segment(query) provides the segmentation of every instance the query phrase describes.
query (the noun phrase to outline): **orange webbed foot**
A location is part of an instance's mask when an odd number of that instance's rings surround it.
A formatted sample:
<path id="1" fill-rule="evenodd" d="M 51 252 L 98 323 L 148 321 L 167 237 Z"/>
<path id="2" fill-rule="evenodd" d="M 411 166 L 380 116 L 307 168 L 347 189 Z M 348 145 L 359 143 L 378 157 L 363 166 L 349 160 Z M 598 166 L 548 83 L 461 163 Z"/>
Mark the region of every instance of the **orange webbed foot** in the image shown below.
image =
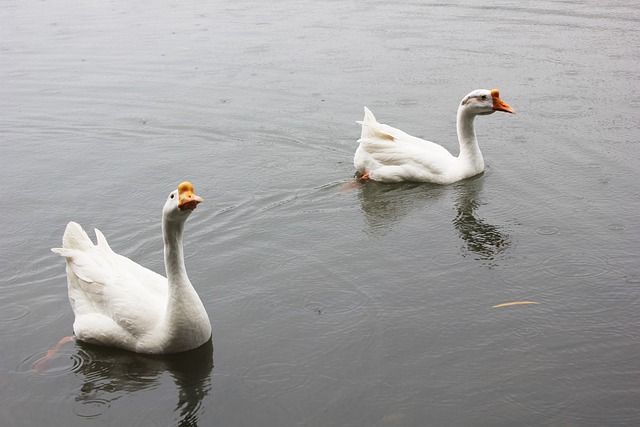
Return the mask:
<path id="1" fill-rule="evenodd" d="M 46 366 L 51 359 L 55 357 L 62 347 L 67 344 L 74 341 L 74 336 L 68 336 L 63 338 L 57 343 L 55 347 L 47 351 L 47 354 L 35 362 L 33 369 L 36 373 L 42 373 L 46 368 Z"/>

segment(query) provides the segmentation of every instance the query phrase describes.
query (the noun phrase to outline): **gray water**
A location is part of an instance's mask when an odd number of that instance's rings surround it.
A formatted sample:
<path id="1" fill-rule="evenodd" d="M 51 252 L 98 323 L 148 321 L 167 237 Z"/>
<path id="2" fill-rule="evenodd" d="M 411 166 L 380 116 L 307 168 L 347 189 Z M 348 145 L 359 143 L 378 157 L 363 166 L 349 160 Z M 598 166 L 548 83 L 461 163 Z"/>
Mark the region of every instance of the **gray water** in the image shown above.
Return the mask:
<path id="1" fill-rule="evenodd" d="M 640 426 L 640 186 L 640 5 L 626 1 L 499 1 L 495 2 L 313 1 L 22 1 L 0 1 L 0 163 L 1 191 L 0 258 L 0 426 L 125 426 Z M 186 266 L 213 324 L 213 345 L 173 357 L 148 357 L 71 342 L 41 370 L 33 367 L 62 337 L 72 333 L 73 314 L 67 299 L 63 260 L 48 250 L 59 245 L 66 223 L 74 219 L 90 231 L 97 226 L 118 252 L 158 272 L 163 272 L 160 214 L 166 195 L 187 179 L 205 200 L 188 220 L 185 240 Z M 352 160 L 364 104 L 382 121 L 457 151 L 454 114 L 462 97 L 475 88 L 496 88 L 517 113 L 478 117 L 476 125 L 487 168 L 483 175 L 454 185 L 354 183 Z M 529 300 L 538 304 L 491 308 L 497 304 Z"/>

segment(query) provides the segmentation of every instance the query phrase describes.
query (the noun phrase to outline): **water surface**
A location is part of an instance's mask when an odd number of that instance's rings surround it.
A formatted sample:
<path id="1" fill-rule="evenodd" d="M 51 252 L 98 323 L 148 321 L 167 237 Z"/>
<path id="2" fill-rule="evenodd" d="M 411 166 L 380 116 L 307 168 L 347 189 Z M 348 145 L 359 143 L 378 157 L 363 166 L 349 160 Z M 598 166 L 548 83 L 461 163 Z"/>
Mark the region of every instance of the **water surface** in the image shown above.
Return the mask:
<path id="1" fill-rule="evenodd" d="M 37 425 L 422 426 L 539 426 L 548 425 L 627 426 L 640 424 L 640 359 L 639 174 L 640 94 L 640 7 L 628 2 L 471 2 L 323 1 L 53 2 L 3 0 L 0 18 L 0 168 L 3 221 L 0 225 L 0 425 Z M 58 246 L 66 223 L 73 219 L 89 230 L 100 228 L 116 251 L 163 273 L 160 213 L 166 195 L 186 178 L 205 199 L 188 221 L 185 242 L 187 268 L 213 323 L 213 344 L 178 357 L 148 357 L 76 343 L 67 345 L 38 373 L 33 366 L 62 337 L 72 333 L 73 316 L 67 298 L 63 261 L 48 250 Z M 461 98 L 475 88 L 496 88 L 517 113 L 477 118 L 477 134 L 488 167 L 483 175 L 446 187 L 410 183 L 353 185 L 353 158 L 363 104 L 370 107 L 379 120 L 457 151 L 454 114 Z M 512 301 L 532 301 L 540 304 L 491 308 Z"/>

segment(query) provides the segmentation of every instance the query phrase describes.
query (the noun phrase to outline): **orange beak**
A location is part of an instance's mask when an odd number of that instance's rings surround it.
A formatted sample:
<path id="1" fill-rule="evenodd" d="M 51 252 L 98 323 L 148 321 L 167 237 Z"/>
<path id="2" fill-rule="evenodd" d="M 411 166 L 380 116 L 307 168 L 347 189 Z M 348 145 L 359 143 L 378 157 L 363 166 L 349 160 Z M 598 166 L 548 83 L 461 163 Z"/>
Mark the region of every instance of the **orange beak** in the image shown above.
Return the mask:
<path id="1" fill-rule="evenodd" d="M 496 89 L 494 89 L 490 91 L 492 96 L 493 102 L 493 110 L 498 111 L 502 111 L 507 112 L 515 115 L 515 111 L 506 103 L 501 99 L 499 95 L 499 91 Z"/>
<path id="2" fill-rule="evenodd" d="M 189 210 L 193 211 L 203 200 L 202 198 L 194 194 L 194 188 L 190 182 L 185 181 L 181 183 L 178 187 L 179 197 L 178 205 L 179 209 L 184 210 Z"/>

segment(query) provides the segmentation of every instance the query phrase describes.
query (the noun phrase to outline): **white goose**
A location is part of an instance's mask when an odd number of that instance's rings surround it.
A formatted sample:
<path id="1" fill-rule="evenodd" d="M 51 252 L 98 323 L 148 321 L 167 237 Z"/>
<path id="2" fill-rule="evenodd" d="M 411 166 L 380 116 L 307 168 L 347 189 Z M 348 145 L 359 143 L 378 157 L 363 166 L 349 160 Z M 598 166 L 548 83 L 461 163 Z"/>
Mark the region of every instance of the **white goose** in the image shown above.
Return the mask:
<path id="1" fill-rule="evenodd" d="M 78 340 L 99 345 L 120 348 L 140 353 L 159 354 L 176 353 L 196 348 L 207 342 L 211 336 L 211 327 L 207 313 L 197 293 L 190 282 L 185 269 L 182 240 L 185 222 L 190 214 L 203 199 L 194 194 L 193 186 L 188 182 L 183 182 L 168 197 L 163 209 L 162 227 L 163 231 L 166 278 L 114 252 L 101 232 L 95 228 L 98 244 L 94 245 L 84 230 L 76 222 L 70 222 L 65 229 L 62 248 L 52 248 L 53 252 L 66 258 L 69 299 L 75 315 L 74 332 Z"/>
<path id="2" fill-rule="evenodd" d="M 411 181 L 449 184 L 481 173 L 484 169 L 484 160 L 477 141 L 474 125 L 475 115 L 487 115 L 499 111 L 514 113 L 513 109 L 500 99 L 498 90 L 488 90 L 480 89 L 469 93 L 462 101 L 457 112 L 457 131 L 460 148 L 459 156 L 455 157 L 443 147 L 435 143 L 409 135 L 402 131 L 387 125 L 378 123 L 370 110 L 366 107 L 363 121 L 358 121 L 362 126 L 362 132 L 354 158 L 354 164 L 362 179 L 369 179 L 385 182 Z"/>

